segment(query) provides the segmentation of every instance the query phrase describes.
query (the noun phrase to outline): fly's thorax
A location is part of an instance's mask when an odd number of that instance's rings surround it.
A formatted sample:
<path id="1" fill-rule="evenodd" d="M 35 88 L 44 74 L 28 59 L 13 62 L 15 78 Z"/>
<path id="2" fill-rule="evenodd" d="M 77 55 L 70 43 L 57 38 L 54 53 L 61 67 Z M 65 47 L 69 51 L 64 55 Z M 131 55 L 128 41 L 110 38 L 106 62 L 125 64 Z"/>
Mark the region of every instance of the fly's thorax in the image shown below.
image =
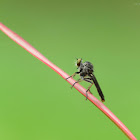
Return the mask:
<path id="1" fill-rule="evenodd" d="M 79 73 L 81 74 L 79 75 L 84 77 L 88 75 L 88 73 L 84 70 L 83 70 Z"/>
<path id="2" fill-rule="evenodd" d="M 85 63 L 84 61 L 84 65 L 92 69 L 93 69 L 93 64 L 90 62 L 86 61 Z"/>
<path id="3" fill-rule="evenodd" d="M 82 62 L 81 62 L 79 66 L 79 68 L 80 70 L 84 68 L 84 66 Z"/>

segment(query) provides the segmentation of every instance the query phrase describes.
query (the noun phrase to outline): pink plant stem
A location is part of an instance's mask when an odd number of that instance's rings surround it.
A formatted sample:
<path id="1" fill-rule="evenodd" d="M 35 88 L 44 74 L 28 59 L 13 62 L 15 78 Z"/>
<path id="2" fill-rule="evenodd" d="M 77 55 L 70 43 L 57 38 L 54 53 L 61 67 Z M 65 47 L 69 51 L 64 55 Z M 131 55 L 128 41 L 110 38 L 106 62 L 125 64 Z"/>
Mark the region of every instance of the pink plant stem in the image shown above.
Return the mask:
<path id="1" fill-rule="evenodd" d="M 65 79 L 70 76 L 62 70 L 51 62 L 44 56 L 32 46 L 26 41 L 18 35 L 1 23 L 0 24 L 0 30 L 1 30 L 14 41 L 30 53 L 44 63 L 51 68 L 56 72 L 62 77 Z M 132 140 L 136 140 L 135 136 L 131 133 L 128 129 L 114 114 L 101 102 L 96 98 L 89 92 L 88 93 L 88 99 L 98 108 L 115 124 L 121 129 L 128 138 Z M 77 83 L 74 87 L 75 88 L 82 94 L 86 97 L 86 89 L 81 86 L 81 85 Z M 76 81 L 74 79 L 70 78 L 67 80 L 72 86 Z"/>

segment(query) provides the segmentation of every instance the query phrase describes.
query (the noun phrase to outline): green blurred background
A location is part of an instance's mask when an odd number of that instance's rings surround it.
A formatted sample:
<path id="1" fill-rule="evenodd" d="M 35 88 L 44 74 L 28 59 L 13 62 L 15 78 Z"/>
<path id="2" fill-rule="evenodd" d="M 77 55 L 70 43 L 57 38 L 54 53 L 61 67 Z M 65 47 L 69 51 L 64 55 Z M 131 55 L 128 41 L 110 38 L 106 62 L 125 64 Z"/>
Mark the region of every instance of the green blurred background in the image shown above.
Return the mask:
<path id="1" fill-rule="evenodd" d="M 71 75 L 77 70 L 75 66 L 75 58 L 82 57 L 83 60 L 92 62 L 95 68 L 95 73 L 106 99 L 105 105 L 119 118 L 138 139 L 140 138 L 140 113 L 139 109 L 140 105 L 140 96 L 139 92 L 140 88 L 140 12 L 140 1 L 136 0 L 95 0 L 77 1 L 73 0 L 69 1 L 59 0 L 29 0 L 20 1 L 18 0 L 0 0 L 0 21 L 15 32 L 21 36 L 31 44 L 51 61 L 66 72 Z M 90 102 L 85 100 L 84 96 L 74 89 L 71 90 L 70 85 L 56 73 L 44 64 L 30 54 L 10 39 L 4 33 L 0 32 L 0 63 L 1 65 L 0 72 L 0 140 L 92 140 L 126 140 L 127 138 L 107 117 Z M 100 99 L 94 85 L 91 90 L 95 97 Z M 90 85 L 84 82 L 81 84 L 86 88 Z"/>

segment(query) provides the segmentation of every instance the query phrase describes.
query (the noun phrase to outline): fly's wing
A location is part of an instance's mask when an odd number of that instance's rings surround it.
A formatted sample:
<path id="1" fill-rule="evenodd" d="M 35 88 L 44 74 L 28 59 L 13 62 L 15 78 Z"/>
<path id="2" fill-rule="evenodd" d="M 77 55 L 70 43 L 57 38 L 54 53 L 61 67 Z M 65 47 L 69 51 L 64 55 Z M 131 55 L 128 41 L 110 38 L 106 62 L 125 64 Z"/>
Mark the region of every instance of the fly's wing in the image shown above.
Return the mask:
<path id="1" fill-rule="evenodd" d="M 105 99 L 101 89 L 97 81 L 95 76 L 93 75 L 92 74 L 92 79 L 95 85 L 100 96 L 103 102 L 105 101 Z"/>

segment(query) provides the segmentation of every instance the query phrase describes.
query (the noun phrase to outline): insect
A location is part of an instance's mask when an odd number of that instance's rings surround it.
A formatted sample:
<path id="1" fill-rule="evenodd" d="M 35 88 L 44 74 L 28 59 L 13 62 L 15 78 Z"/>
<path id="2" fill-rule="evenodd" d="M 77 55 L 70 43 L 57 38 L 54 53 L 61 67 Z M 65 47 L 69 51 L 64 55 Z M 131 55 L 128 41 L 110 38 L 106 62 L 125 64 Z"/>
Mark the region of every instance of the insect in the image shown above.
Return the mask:
<path id="1" fill-rule="evenodd" d="M 94 72 L 92 63 L 91 63 L 87 61 L 83 63 L 81 58 L 79 59 L 77 59 L 77 64 L 76 62 L 77 68 L 78 70 L 79 68 L 79 71 L 74 73 L 74 74 L 67 78 L 65 79 L 68 79 L 75 76 L 77 74 L 81 75 L 80 76 L 80 79 L 72 85 L 72 87 L 77 83 L 78 83 L 84 80 L 85 81 L 91 83 L 91 84 L 86 91 L 86 99 L 86 101 L 88 97 L 88 93 L 87 92 L 91 90 L 90 89 L 94 83 L 94 85 L 95 85 L 100 97 L 101 97 L 101 101 L 104 102 L 105 100 L 104 96 L 100 87 L 98 83 L 94 74 L 92 73 Z"/>

